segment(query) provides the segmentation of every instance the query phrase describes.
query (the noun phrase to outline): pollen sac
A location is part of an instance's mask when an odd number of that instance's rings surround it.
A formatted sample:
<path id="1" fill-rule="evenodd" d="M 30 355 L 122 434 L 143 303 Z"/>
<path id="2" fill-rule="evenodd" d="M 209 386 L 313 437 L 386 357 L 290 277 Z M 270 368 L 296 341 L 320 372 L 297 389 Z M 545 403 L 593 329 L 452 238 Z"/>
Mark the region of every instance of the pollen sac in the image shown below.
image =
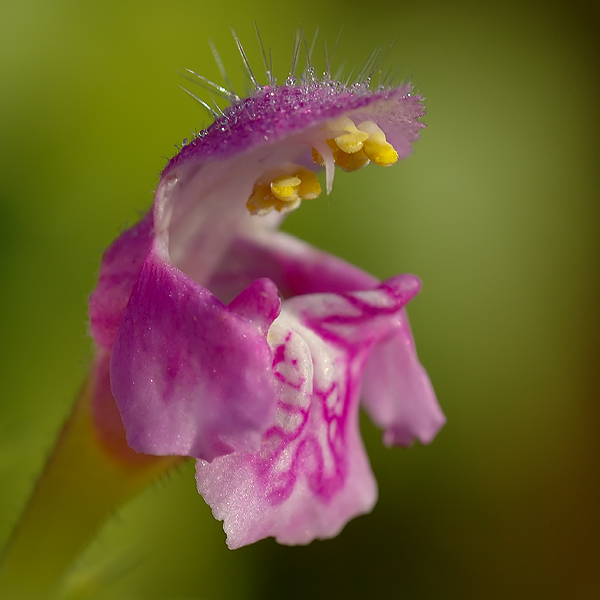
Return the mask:
<path id="1" fill-rule="evenodd" d="M 326 141 L 332 153 L 334 164 L 347 172 L 355 171 L 365 166 L 370 162 L 369 159 L 362 148 L 358 151 L 353 153 L 343 152 L 332 138 Z M 315 163 L 323 167 L 326 167 L 325 160 L 317 150 L 313 148 L 312 151 L 312 156 Z"/>
<path id="2" fill-rule="evenodd" d="M 358 130 L 368 135 L 367 139 L 363 142 L 363 151 L 370 161 L 380 166 L 390 166 L 394 164 L 398 161 L 398 153 L 391 144 L 387 142 L 384 132 L 372 121 L 365 121 L 357 126 Z"/>
<path id="3" fill-rule="evenodd" d="M 328 124 L 328 128 L 335 130 L 343 130 L 347 132 L 334 138 L 334 141 L 338 148 L 345 153 L 352 154 L 358 152 L 363 148 L 363 144 L 369 137 L 369 133 L 359 130 L 351 119 L 347 117 L 343 117 Z"/>
<path id="4" fill-rule="evenodd" d="M 390 166 L 398 162 L 398 153 L 391 144 L 387 142 L 385 134 L 377 124 L 371 121 L 365 121 L 357 125 L 347 116 L 327 122 L 325 129 L 333 133 L 344 132 L 333 137 L 326 139 L 327 144 L 331 150 L 334 163 L 345 171 L 354 171 L 372 162 L 381 166 Z M 314 162 L 324 167 L 326 162 L 319 152 L 313 148 L 312 153 Z"/>
<path id="5" fill-rule="evenodd" d="M 298 208 L 302 200 L 317 198 L 321 193 L 321 188 L 317 177 L 313 171 L 298 165 L 290 164 L 286 167 L 267 171 L 257 179 L 246 205 L 250 213 L 254 215 L 265 215 L 273 209 L 286 214 Z"/>

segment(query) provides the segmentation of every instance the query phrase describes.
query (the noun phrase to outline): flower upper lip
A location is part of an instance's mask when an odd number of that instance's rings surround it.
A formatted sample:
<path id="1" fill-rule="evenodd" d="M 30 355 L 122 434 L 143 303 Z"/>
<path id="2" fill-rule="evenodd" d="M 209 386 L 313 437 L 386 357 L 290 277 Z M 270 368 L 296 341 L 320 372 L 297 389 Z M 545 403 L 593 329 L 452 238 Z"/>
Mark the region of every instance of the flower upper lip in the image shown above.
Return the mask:
<path id="1" fill-rule="evenodd" d="M 163 177 L 177 166 L 189 160 L 221 160 L 271 144 L 313 128 L 317 129 L 326 121 L 345 114 L 363 115 L 379 124 L 383 120 L 384 130 L 403 159 L 411 151 L 411 145 L 418 137 L 419 131 L 426 125 L 418 120 L 424 113 L 421 96 L 412 94 L 412 86 L 407 85 L 392 89 L 373 92 L 340 89 L 338 85 L 321 83 L 304 86 L 283 86 L 273 89 L 260 89 L 247 98 L 233 104 L 205 130 L 183 148 L 169 162 L 163 173 Z"/>
<path id="2" fill-rule="evenodd" d="M 257 90 L 249 97 L 235 102 L 207 129 L 187 145 L 169 162 L 162 175 L 154 205 L 156 233 L 162 236 L 171 261 L 200 281 L 204 281 L 216 266 L 223 249 L 229 245 L 235 231 L 247 227 L 245 211 L 254 186 L 264 172 L 287 164 L 314 165 L 311 154 L 315 147 L 324 156 L 330 152 L 325 141 L 337 133 L 325 126 L 342 115 L 350 116 L 358 123 L 370 123 L 384 133 L 400 159 L 408 155 L 424 124 L 418 120 L 424 112 L 420 96 L 411 96 L 411 85 L 371 92 L 364 88 L 347 88 L 331 82 L 318 82 L 298 86 L 290 85 Z M 190 245 L 194 246 L 194 255 L 204 254 L 205 271 L 187 264 L 186 257 L 191 256 Z M 331 191 L 334 163 L 326 158 L 326 190 Z M 276 216 L 269 225 L 278 224 Z M 298 201 L 289 207 L 297 207 Z"/>

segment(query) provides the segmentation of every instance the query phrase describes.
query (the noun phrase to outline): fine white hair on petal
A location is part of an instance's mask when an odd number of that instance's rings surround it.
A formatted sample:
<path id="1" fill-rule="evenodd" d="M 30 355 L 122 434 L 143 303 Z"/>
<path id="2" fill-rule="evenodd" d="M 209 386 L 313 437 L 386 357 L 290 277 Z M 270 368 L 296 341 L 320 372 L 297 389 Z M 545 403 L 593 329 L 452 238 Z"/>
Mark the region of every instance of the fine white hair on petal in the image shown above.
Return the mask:
<path id="1" fill-rule="evenodd" d="M 378 90 L 390 89 L 395 86 L 400 69 L 394 69 L 391 65 L 384 69 L 383 66 L 395 41 L 375 49 L 360 68 L 352 68 L 343 82 L 344 63 L 332 77 L 333 63 L 341 35 L 342 29 L 338 32 L 333 51 L 330 56 L 325 42 L 323 46 L 323 56 L 325 67 L 320 79 L 316 74 L 313 57 L 320 29 L 315 30 L 310 44 L 303 28 L 294 31 L 290 66 L 284 85 L 291 86 L 320 83 L 331 83 L 341 90 L 345 88 L 367 93 L 372 86 Z M 272 48 L 265 45 L 256 23 L 254 23 L 259 48 L 264 68 L 264 76 L 253 69 L 244 46 L 233 29 L 231 31 L 252 91 L 258 91 L 268 87 L 278 86 L 274 72 Z M 242 97 L 235 92 L 220 55 L 213 42 L 209 41 L 210 48 L 224 85 L 219 84 L 188 68 L 184 69 L 183 76 L 233 105 L 241 101 Z M 184 88 L 182 88 L 206 108 L 209 104 L 202 100 Z M 304 56 L 304 67 L 301 73 L 296 75 L 303 54 Z M 372 84 L 373 78 L 378 75 L 377 84 Z"/>

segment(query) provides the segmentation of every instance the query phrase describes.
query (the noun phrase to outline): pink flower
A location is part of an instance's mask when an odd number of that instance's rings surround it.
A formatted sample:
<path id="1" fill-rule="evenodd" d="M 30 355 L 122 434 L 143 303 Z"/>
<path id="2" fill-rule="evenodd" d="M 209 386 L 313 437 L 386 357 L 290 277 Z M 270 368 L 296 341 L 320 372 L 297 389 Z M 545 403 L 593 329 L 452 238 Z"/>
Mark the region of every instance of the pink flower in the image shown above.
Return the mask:
<path id="1" fill-rule="evenodd" d="M 218 519 L 222 519 L 232 549 L 271 535 L 283 543 L 295 544 L 336 535 L 350 518 L 373 509 L 377 490 L 358 431 L 359 402 L 384 430 L 384 441 L 391 446 L 430 442 L 445 421 L 426 374 L 418 361 L 404 306 L 420 289 L 418 278 L 405 274 L 382 283 L 360 270 L 277 230 L 284 215 L 322 192 L 315 171 L 325 168 L 325 186 L 330 192 L 336 165 L 350 172 L 371 163 L 385 167 L 408 155 L 421 127 L 421 97 L 411 95 L 410 85 L 370 91 L 367 81 L 347 87 L 326 77 L 317 81 L 309 68 L 299 83 L 259 86 L 244 100 L 217 86 L 232 105 L 169 162 L 161 177 L 150 213 L 116 240 L 104 256 L 98 285 L 90 300 L 91 332 L 101 352 L 110 355 L 110 384 L 131 447 L 139 453 L 196 457 L 198 488 Z"/>

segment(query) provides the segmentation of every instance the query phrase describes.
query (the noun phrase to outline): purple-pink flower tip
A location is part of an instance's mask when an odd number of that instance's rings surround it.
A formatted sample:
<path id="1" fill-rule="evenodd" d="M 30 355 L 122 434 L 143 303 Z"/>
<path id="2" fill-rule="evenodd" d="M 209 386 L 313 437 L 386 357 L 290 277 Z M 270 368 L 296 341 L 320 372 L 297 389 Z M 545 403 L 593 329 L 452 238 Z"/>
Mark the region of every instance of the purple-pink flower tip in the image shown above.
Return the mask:
<path id="1" fill-rule="evenodd" d="M 403 274 L 381 282 L 361 270 L 276 230 L 284 215 L 322 193 L 317 172 L 323 169 L 326 192 L 332 189 L 335 167 L 351 172 L 370 164 L 388 167 L 409 154 L 423 124 L 421 97 L 412 95 L 410 85 L 394 87 L 389 80 L 373 91 L 368 84 L 379 65 L 372 60 L 357 83 L 334 83 L 328 73 L 318 80 L 310 64 L 298 80 L 291 77 L 279 87 L 267 68 L 267 85 L 259 85 L 247 64 L 255 89 L 243 100 L 231 90 L 197 76 L 232 103 L 170 161 L 162 174 L 150 213 L 106 250 L 97 287 L 90 300 L 91 333 L 103 353 L 110 354 L 110 385 L 131 447 L 140 453 L 196 457 L 198 489 L 218 519 L 223 519 L 229 547 L 235 548 L 272 535 L 282 543 L 295 544 L 336 535 L 350 518 L 372 510 L 377 488 L 359 435 L 358 414 L 361 404 L 383 431 L 386 445 L 429 443 L 445 421 L 426 373 L 418 360 L 404 307 L 421 289 L 418 277 Z"/>

